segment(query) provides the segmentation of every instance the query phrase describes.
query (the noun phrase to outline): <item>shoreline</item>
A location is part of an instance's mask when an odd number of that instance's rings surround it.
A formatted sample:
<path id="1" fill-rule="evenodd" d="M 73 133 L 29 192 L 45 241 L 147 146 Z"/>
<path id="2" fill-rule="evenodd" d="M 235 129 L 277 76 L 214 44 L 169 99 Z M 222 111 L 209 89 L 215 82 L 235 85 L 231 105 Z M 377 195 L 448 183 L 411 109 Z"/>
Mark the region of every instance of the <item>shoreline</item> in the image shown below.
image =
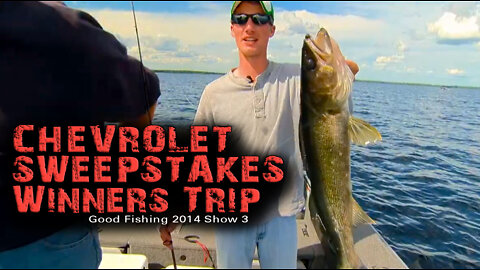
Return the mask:
<path id="1" fill-rule="evenodd" d="M 405 82 L 395 82 L 381 81 L 362 79 L 358 79 L 357 82 L 367 82 L 387 84 L 411 85 L 422 86 L 441 87 L 457 89 L 460 88 L 465 89 L 480 90 L 480 85 L 479 87 L 469 86 L 445 85 L 437 84 L 419 83 Z M 153 70 L 153 72 L 158 73 L 170 73 L 179 74 L 177 73 L 184 74 L 196 74 L 217 75 L 223 75 L 226 73 L 216 72 L 205 71 L 183 70 Z"/>
<path id="2" fill-rule="evenodd" d="M 195 74 L 207 74 L 218 75 L 222 75 L 226 73 L 215 72 L 205 71 L 181 70 L 153 70 L 153 72 L 158 73 L 178 73 Z"/>

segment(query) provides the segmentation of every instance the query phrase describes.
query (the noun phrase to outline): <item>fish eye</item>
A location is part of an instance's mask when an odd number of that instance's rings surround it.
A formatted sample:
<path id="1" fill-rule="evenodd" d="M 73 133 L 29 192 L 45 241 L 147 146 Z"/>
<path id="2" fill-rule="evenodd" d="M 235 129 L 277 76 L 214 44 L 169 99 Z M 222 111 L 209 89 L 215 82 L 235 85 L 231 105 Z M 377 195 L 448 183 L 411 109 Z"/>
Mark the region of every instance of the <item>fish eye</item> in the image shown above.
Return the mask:
<path id="1" fill-rule="evenodd" d="M 306 63 L 306 67 L 308 70 L 312 70 L 315 69 L 316 65 L 315 61 L 313 59 L 309 58 L 310 59 L 307 59 Z"/>

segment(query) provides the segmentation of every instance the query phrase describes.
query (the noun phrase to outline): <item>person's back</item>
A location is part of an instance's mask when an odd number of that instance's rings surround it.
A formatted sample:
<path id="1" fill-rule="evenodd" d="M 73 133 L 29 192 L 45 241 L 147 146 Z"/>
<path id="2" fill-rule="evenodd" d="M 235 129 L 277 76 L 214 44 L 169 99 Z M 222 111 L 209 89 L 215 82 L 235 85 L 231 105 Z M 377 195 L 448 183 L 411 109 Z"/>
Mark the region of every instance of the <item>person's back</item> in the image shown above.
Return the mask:
<path id="1" fill-rule="evenodd" d="M 59 258 L 56 265 L 44 258 L 28 264 L 29 258 L 35 258 L 33 254 L 25 254 L 26 259 L 15 264 L 12 253 L 16 250 L 50 237 L 74 221 L 56 219 L 51 221 L 29 217 L 25 219 L 18 218 L 12 187 L 11 166 L 8 159 L 12 154 L 13 130 L 18 124 L 41 125 L 83 125 L 102 124 L 106 121 L 111 122 L 135 122 L 151 108 L 155 105 L 160 94 L 158 78 L 148 70 L 142 71 L 143 67 L 139 62 L 127 56 L 125 47 L 106 31 L 88 14 L 70 9 L 61 5 L 48 5 L 38 2 L 0 2 L 0 137 L 0 164 L 1 168 L 0 181 L 0 215 L 2 219 L 0 226 L 0 267 L 65 267 Z M 74 242 L 85 238 L 86 232 L 79 229 L 77 234 L 69 232 L 70 239 L 52 239 L 57 243 L 45 242 L 46 249 L 39 248 L 38 257 L 49 248 L 56 248 L 61 252 L 60 244 L 64 241 Z M 82 261 L 81 253 L 75 254 L 64 252 L 63 256 Z M 98 238 L 93 237 L 90 246 L 98 250 Z M 91 260 L 77 267 L 92 267 Z M 142 72 L 147 72 L 146 82 L 143 81 Z M 98 265 L 100 258 L 92 258 Z"/>

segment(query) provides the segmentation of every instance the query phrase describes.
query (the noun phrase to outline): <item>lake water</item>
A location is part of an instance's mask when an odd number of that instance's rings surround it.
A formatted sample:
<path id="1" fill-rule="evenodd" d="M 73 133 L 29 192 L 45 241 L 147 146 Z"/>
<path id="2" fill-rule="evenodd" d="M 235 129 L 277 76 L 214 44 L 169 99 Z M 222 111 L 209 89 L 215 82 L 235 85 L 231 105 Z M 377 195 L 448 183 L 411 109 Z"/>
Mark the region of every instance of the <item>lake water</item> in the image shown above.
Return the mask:
<path id="1" fill-rule="evenodd" d="M 372 124 L 381 132 L 383 139 L 381 143 L 367 148 L 352 146 L 352 178 L 354 195 L 359 203 L 377 223 L 375 227 L 410 268 L 480 268 L 480 89 L 443 88 L 432 86 L 408 85 L 367 82 L 356 82 L 354 86 L 354 115 Z M 162 96 L 154 118 L 154 123 L 171 124 L 191 124 L 204 86 L 221 75 L 202 74 L 157 73 L 161 83 Z"/>

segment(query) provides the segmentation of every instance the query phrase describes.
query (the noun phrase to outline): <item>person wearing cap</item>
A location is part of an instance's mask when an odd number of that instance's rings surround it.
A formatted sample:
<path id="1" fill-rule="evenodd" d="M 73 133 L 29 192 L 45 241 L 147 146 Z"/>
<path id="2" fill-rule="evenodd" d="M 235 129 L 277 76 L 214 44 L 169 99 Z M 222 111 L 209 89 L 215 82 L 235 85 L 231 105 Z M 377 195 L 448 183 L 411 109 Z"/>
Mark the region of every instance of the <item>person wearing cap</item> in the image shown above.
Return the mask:
<path id="1" fill-rule="evenodd" d="M 245 151 L 260 155 L 277 154 L 284 157 L 284 163 L 288 165 L 285 186 L 274 208 L 266 210 L 261 224 L 246 225 L 237 228 L 219 227 L 215 232 L 217 256 L 217 264 L 219 268 L 251 268 L 256 247 L 261 268 L 297 268 L 297 258 L 296 214 L 304 208 L 304 199 L 301 160 L 298 144 L 298 127 L 300 111 L 299 101 L 300 95 L 300 69 L 298 65 L 276 63 L 267 59 L 268 41 L 275 35 L 274 14 L 273 4 L 269 1 L 234 1 L 231 11 L 231 34 L 237 44 L 239 59 L 239 65 L 224 76 L 206 86 L 201 98 L 194 122 L 196 124 L 221 125 L 231 125 L 233 134 L 240 134 L 240 143 Z"/>
<path id="2" fill-rule="evenodd" d="M 239 65 L 220 78 L 207 85 L 201 97 L 194 121 L 194 125 L 231 125 L 233 134 L 239 134 L 242 149 L 261 155 L 277 154 L 284 157 L 284 164 L 288 165 L 285 185 L 274 208 L 266 211 L 261 224 L 253 224 L 232 228 L 217 228 L 215 235 L 218 268 L 251 268 L 256 247 L 262 268 L 297 268 L 297 237 L 296 214 L 303 210 L 305 204 L 303 170 L 299 147 L 300 93 L 300 66 L 296 64 L 282 64 L 267 60 L 268 41 L 275 35 L 274 14 L 273 4 L 269 1 L 234 1 L 231 11 L 231 34 L 237 44 L 239 59 Z M 165 226 L 161 234 L 169 247 L 171 237 L 168 230 Z"/>

